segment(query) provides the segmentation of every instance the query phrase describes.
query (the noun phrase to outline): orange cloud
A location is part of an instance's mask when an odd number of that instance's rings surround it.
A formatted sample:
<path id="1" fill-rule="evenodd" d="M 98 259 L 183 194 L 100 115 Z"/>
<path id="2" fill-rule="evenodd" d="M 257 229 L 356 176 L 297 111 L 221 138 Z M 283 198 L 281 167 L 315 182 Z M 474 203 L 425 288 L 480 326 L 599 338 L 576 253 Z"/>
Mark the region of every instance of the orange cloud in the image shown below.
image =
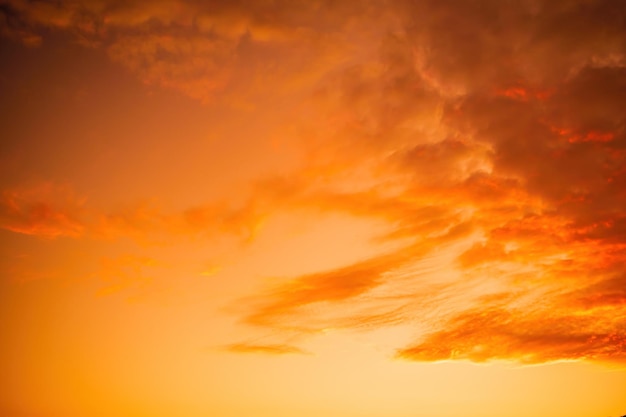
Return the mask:
<path id="1" fill-rule="evenodd" d="M 568 317 L 555 317 L 553 313 L 545 320 L 532 320 L 524 319 L 525 312 L 517 312 L 519 317 L 507 312 L 482 312 L 460 317 L 457 321 L 448 324 L 449 329 L 429 336 L 423 343 L 400 350 L 397 356 L 403 359 L 426 361 L 455 360 L 470 360 L 478 362 L 496 359 L 518 361 L 524 363 L 539 363 L 558 360 L 577 360 L 584 359 L 606 361 L 624 361 L 626 357 L 626 335 L 619 332 L 603 331 L 592 318 Z"/>
<path id="2" fill-rule="evenodd" d="M 322 91 L 320 109 L 339 116 L 328 119 L 329 151 L 311 154 L 311 164 L 320 163 L 338 188 L 350 170 L 374 177 L 352 185 L 353 192 L 339 192 L 332 187 L 303 194 L 303 204 L 389 220 L 389 238 L 413 238 L 433 252 L 476 232 L 476 242 L 458 254 L 454 267 L 461 277 L 444 291 L 409 279 L 404 291 L 394 286 L 393 296 L 399 297 L 424 291 L 448 306 L 445 299 L 456 299 L 439 319 L 429 323 L 422 340 L 398 352 L 399 357 L 415 360 L 464 359 L 478 361 L 501 359 L 532 363 L 560 360 L 624 360 L 623 294 L 616 288 L 623 283 L 625 198 L 624 153 L 624 60 L 626 46 L 614 2 L 574 3 L 563 9 L 553 3 L 537 4 L 534 9 L 523 3 L 507 8 L 495 1 L 475 5 L 429 1 L 406 3 L 406 35 L 381 44 L 377 63 L 386 64 L 386 71 L 377 72 L 371 63 L 334 80 L 335 92 Z M 294 278 L 275 290 L 261 296 L 265 301 L 248 318 L 249 323 L 279 328 L 302 327 L 324 314 L 320 327 L 360 326 L 361 307 L 369 306 L 374 327 L 413 323 L 412 318 L 421 316 L 425 304 L 409 307 L 398 301 L 394 308 L 370 295 L 397 278 L 395 272 L 418 261 L 422 254 L 407 252 L 379 265 L 379 257 L 335 271 Z M 489 295 L 508 293 L 504 304 L 459 296 L 461 288 Z M 574 27 L 565 22 L 585 22 L 583 42 L 571 42 Z M 424 104 L 443 109 L 439 118 L 432 112 L 426 121 Z M 452 231 L 461 226 L 467 229 L 457 235 Z M 325 142 L 317 137 L 311 142 L 320 146 Z M 352 313 L 342 308 L 349 303 Z"/>
<path id="3" fill-rule="evenodd" d="M 260 298 L 262 304 L 256 308 L 244 319 L 247 323 L 255 325 L 283 326 L 290 327 L 294 325 L 293 318 L 301 308 L 314 304 L 340 302 L 360 295 L 384 283 L 382 273 L 406 259 L 406 254 L 402 251 L 355 264 L 335 270 L 299 277 L 284 284 Z"/>
<path id="4" fill-rule="evenodd" d="M 77 237 L 83 234 L 85 228 L 82 221 L 84 199 L 78 197 L 67 187 L 54 185 L 50 183 L 45 183 L 34 187 L 3 190 L 0 206 L 0 227 L 13 232 L 50 238 L 62 237 L 64 236 Z"/>
<path id="5" fill-rule="evenodd" d="M 224 201 L 211 202 L 201 206 L 190 207 L 178 212 L 168 212 L 154 202 L 146 201 L 107 210 L 89 204 L 87 197 L 79 196 L 71 187 L 50 182 L 45 182 L 30 186 L 15 187 L 3 189 L 0 204 L 0 227 L 11 232 L 46 238 L 68 237 L 73 238 L 113 239 L 128 237 L 140 243 L 162 243 L 168 240 L 183 237 L 208 237 L 222 235 L 235 235 L 243 241 L 252 241 L 262 222 L 265 212 L 256 207 L 258 202 L 266 198 L 253 196 L 238 207 L 233 206 Z M 276 205 L 280 200 L 276 199 L 261 203 Z"/>
<path id="6" fill-rule="evenodd" d="M 284 344 L 260 344 L 239 343 L 235 344 L 226 345 L 225 350 L 232 353 L 257 354 L 279 355 L 292 354 L 307 354 L 307 352 L 295 346 Z"/>
<path id="7" fill-rule="evenodd" d="M 19 39 L 25 44 L 38 45 L 43 41 L 45 30 L 67 31 L 85 46 L 106 48 L 111 59 L 127 68 L 145 83 L 174 90 L 206 103 L 223 94 L 236 92 L 237 100 L 250 100 L 246 95 L 259 93 L 275 95 L 302 86 L 303 80 L 315 80 L 334 70 L 335 61 L 345 55 L 348 40 L 367 37 L 375 27 L 367 22 L 382 24 L 387 14 L 369 5 L 357 8 L 329 4 L 324 7 L 305 1 L 282 1 L 273 3 L 219 2 L 209 5 L 194 1 L 161 0 L 148 3 L 136 1 L 120 3 L 113 1 L 80 1 L 68 3 L 32 3 L 21 0 L 10 0 L 2 8 L 2 35 Z M 267 64 L 280 59 L 280 64 Z"/>
<path id="8" fill-rule="evenodd" d="M 235 207 L 227 202 L 208 202 L 173 214 L 145 204 L 110 213 L 91 212 L 87 221 L 77 200 L 27 192 L 4 195 L 0 219 L 5 230 L 44 236 L 131 236 L 138 240 L 229 233 L 251 241 L 265 217 L 282 210 L 322 210 L 384 220 L 389 227 L 379 240 L 403 240 L 403 249 L 328 271 L 294 277 L 246 301 L 244 323 L 295 332 L 318 331 L 327 327 L 365 329 L 402 324 L 416 326 L 416 342 L 398 350 L 398 357 L 413 360 L 513 360 L 528 363 L 562 360 L 624 360 L 624 262 L 626 258 L 626 53 L 622 6 L 615 1 L 465 2 L 446 0 L 371 2 L 360 8 L 303 1 L 258 3 L 218 2 L 209 10 L 198 2 L 34 3 L 12 0 L 2 10 L 2 34 L 33 44 L 43 41 L 43 28 L 69 32 L 93 46 L 104 48 L 113 59 L 148 84 L 175 90 L 206 103 L 244 90 L 247 97 L 276 97 L 296 91 L 294 141 L 301 149 L 303 163 L 287 175 L 257 181 L 247 201 Z M 447 254 L 445 268 L 417 274 L 410 269 L 436 255 Z M 279 345 L 231 345 L 231 350 L 288 353 L 291 348 Z"/>

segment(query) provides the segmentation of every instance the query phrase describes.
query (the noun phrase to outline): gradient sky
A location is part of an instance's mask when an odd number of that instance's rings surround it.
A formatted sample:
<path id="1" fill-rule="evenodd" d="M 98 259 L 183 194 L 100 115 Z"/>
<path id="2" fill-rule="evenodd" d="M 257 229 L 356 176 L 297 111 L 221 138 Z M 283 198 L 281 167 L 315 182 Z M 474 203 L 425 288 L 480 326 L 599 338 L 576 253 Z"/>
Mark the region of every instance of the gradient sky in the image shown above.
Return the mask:
<path id="1" fill-rule="evenodd" d="M 0 0 L 0 415 L 8 417 L 421 417 L 617 417 L 626 413 L 626 3 L 619 0 L 215 0 Z"/>

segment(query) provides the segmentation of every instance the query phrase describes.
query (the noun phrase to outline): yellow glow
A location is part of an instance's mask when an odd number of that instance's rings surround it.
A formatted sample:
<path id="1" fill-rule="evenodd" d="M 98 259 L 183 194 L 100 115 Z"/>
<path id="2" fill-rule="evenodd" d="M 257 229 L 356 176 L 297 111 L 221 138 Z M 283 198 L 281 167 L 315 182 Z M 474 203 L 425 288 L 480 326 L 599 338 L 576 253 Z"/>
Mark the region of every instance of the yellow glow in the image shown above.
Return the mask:
<path id="1" fill-rule="evenodd" d="M 416 417 L 490 416 L 617 417 L 626 413 L 626 184 L 623 6 L 611 0 L 497 2 L 371 0 L 366 2 L 156 0 L 148 1 L 79 0 L 70 2 L 2 0 L 0 12 L 0 416 L 15 417 L 245 417 Z"/>

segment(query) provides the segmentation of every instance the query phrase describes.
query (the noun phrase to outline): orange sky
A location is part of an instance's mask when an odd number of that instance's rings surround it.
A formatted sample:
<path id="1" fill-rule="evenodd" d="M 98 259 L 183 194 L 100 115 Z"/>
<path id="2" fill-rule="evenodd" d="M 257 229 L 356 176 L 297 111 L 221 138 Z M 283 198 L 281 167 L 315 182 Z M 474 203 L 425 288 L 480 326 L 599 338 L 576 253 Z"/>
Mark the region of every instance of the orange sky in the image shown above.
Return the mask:
<path id="1" fill-rule="evenodd" d="M 10 417 L 245 417 L 410 417 L 495 416 L 618 417 L 626 411 L 626 6 L 616 0 L 413 0 L 317 1 L 305 0 L 211 1 L 189 0 L 0 0 L 0 415 Z"/>

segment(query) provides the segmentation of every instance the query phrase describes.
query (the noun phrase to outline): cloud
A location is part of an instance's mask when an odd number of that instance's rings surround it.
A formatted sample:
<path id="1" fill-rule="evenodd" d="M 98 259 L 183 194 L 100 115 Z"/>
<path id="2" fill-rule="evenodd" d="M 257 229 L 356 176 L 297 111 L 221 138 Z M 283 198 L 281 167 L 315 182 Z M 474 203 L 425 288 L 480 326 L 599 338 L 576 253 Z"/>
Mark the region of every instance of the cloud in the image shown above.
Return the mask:
<path id="1" fill-rule="evenodd" d="M 373 328 L 404 324 L 415 326 L 421 337 L 407 347 L 397 349 L 399 357 L 411 360 L 509 360 L 531 363 L 565 360 L 623 361 L 624 351 L 623 263 L 626 255 L 625 210 L 626 119 L 623 112 L 626 53 L 624 11 L 610 1 L 519 2 L 512 5 L 494 1 L 463 3 L 448 1 L 394 2 L 397 9 L 406 11 L 402 29 L 380 42 L 375 60 L 353 66 L 329 78 L 312 104 L 316 117 L 329 122 L 311 135 L 309 161 L 319 178 L 327 177 L 328 188 L 303 194 L 303 204 L 388 220 L 388 239 L 409 238 L 429 250 L 373 259 L 332 271 L 293 278 L 263 295 L 247 323 L 286 329 L 357 328 L 370 317 Z M 452 266 L 457 278 L 443 287 L 435 287 L 421 275 L 399 274 L 424 257 L 465 239 L 474 241 L 458 251 Z M 421 301 L 410 306 L 403 300 L 427 292 L 447 308 L 422 326 L 414 322 L 433 305 Z M 375 294 L 385 287 L 396 301 L 389 304 Z"/>
<path id="2" fill-rule="evenodd" d="M 24 187 L 4 190 L 0 204 L 0 227 L 16 233 L 39 236 L 47 238 L 68 237 L 78 237 L 83 234 L 85 228 L 82 221 L 84 199 L 74 194 L 70 188 L 50 183 L 43 183 L 32 187 Z"/>
<path id="3" fill-rule="evenodd" d="M 312 333 L 328 328 L 373 329 L 403 324 L 415 328 L 415 341 L 398 349 L 398 357 L 410 360 L 511 360 L 527 363 L 567 360 L 623 360 L 625 348 L 624 262 L 626 258 L 626 44 L 625 8 L 613 0 L 499 1 L 464 2 L 445 0 L 366 2 L 360 7 L 336 2 L 215 2 L 210 6 L 194 1 L 33 3 L 15 0 L 2 3 L 1 34 L 35 45 L 45 40 L 45 30 L 64 31 L 93 47 L 101 48 L 146 84 L 172 89 L 207 103 L 238 98 L 249 103 L 265 102 L 258 97 L 288 97 L 293 106 L 294 144 L 302 153 L 302 165 L 287 175 L 260 179 L 243 205 L 212 201 L 173 214 L 142 203 L 107 214 L 95 211 L 86 217 L 79 200 L 30 191 L 4 194 L 0 220 L 6 230 L 44 236 L 133 236 L 137 239 L 228 233 L 250 242 L 264 219 L 281 210 L 339 212 L 386 221 L 389 229 L 378 240 L 401 242 L 400 249 L 331 270 L 294 276 L 243 301 L 242 322 L 285 332 Z M 281 351 L 281 345 L 242 345 L 233 350 Z M 443 265 L 425 267 L 431 258 Z"/>
<path id="4" fill-rule="evenodd" d="M 261 305 L 255 308 L 245 319 L 247 323 L 255 325 L 276 326 L 292 326 L 299 321 L 292 318 L 298 315 L 298 311 L 312 305 L 323 305 L 327 303 L 337 303 L 361 295 L 382 284 L 384 279 L 382 275 L 391 265 L 399 264 L 406 255 L 402 252 L 398 252 L 372 259 L 334 270 L 299 277 L 289 281 L 255 300 L 250 301 L 261 301 Z M 303 320 L 306 322 L 306 312 Z"/>
<path id="5" fill-rule="evenodd" d="M 192 238 L 209 238 L 226 235 L 236 236 L 243 242 L 251 242 L 262 225 L 264 215 L 282 202 L 283 198 L 276 196 L 253 195 L 239 205 L 235 205 L 226 200 L 211 201 L 201 205 L 191 206 L 178 211 L 169 211 L 154 201 L 146 200 L 106 209 L 90 203 L 87 195 L 80 194 L 69 185 L 50 182 L 41 182 L 33 184 L 25 184 L 1 189 L 0 210 L 0 228 L 16 233 L 49 239 L 65 237 L 74 239 L 85 238 L 100 240 L 109 240 L 129 237 L 139 243 L 146 244 L 164 243 L 169 239 Z"/>
<path id="6" fill-rule="evenodd" d="M 41 36 L 37 34 L 29 28 L 21 18 L 19 12 L 13 8 L 8 4 L 0 4 L 0 36 L 19 41 L 26 46 L 35 47 L 39 46 L 41 44 L 42 40 Z"/>
<path id="7" fill-rule="evenodd" d="M 307 352 L 298 347 L 286 344 L 260 344 L 238 343 L 236 344 L 231 344 L 224 347 L 225 350 L 232 353 L 257 354 L 275 355 L 296 354 L 307 354 Z"/>
<path id="8" fill-rule="evenodd" d="M 137 1 L 120 3 L 112 0 L 57 3 L 11 0 L 3 3 L 1 34 L 32 45 L 39 45 L 44 41 L 46 30 L 60 31 L 71 34 L 77 41 L 89 47 L 104 48 L 111 59 L 127 68 L 146 84 L 171 89 L 206 103 L 225 95 L 234 102 L 243 100 L 252 105 L 251 95 L 272 96 L 297 89 L 335 70 L 337 62 L 350 56 L 346 53 L 355 45 L 350 40 L 367 38 L 374 30 L 373 22 L 382 23 L 388 15 L 373 6 L 378 2 L 365 2 L 358 9 L 325 1 L 321 4 L 304 1 L 255 2 L 227 1 L 208 4 L 204 2 L 163 0 L 148 3 Z"/>
<path id="9" fill-rule="evenodd" d="M 462 360 L 481 362 L 488 360 L 511 360 L 529 364 L 563 360 L 578 360 L 617 361 L 622 362 L 626 360 L 626 336 L 624 315 L 608 318 L 605 312 L 593 314 L 567 314 L 553 309 L 546 311 L 510 310 L 483 306 L 483 308 L 461 314 L 446 324 L 443 330 L 428 335 L 419 343 L 397 351 L 398 358 L 421 361 Z"/>

